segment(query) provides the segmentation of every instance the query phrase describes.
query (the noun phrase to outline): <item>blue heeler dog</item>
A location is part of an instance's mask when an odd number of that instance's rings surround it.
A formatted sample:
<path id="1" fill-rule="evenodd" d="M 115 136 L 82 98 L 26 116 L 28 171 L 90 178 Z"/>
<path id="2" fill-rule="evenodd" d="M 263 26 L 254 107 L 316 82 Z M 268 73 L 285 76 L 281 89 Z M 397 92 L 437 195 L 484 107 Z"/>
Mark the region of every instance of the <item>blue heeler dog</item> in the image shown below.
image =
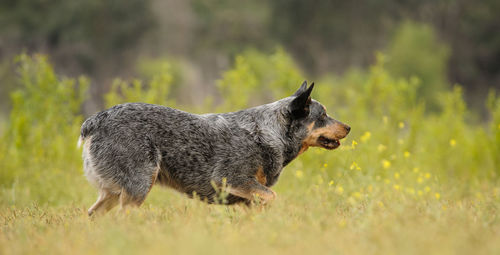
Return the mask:
<path id="1" fill-rule="evenodd" d="M 84 143 L 83 156 L 85 175 L 99 190 L 98 200 L 88 211 L 88 215 L 107 212 L 120 202 L 122 208 L 129 206 L 140 206 L 155 183 L 171 187 L 190 196 L 195 195 L 208 202 L 216 202 L 217 188 L 226 185 L 226 203 L 249 202 L 257 198 L 265 202 L 273 200 L 277 194 L 269 188 L 276 183 L 283 168 L 299 155 L 312 146 L 333 150 L 340 145 L 339 139 L 343 138 L 350 132 L 350 127 L 328 116 L 325 107 L 310 97 L 314 84 L 308 86 L 305 81 L 295 94 L 275 102 L 231 113 L 197 115 L 163 106 L 141 103 L 129 103 L 118 105 L 89 117 L 82 125 L 79 144 Z"/>

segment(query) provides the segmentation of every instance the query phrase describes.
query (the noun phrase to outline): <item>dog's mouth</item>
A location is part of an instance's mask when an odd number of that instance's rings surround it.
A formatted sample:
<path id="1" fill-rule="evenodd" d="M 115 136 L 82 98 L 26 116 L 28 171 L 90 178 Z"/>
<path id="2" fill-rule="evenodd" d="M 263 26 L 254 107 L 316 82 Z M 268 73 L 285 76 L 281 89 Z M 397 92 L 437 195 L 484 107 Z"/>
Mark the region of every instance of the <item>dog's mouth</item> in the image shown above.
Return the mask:
<path id="1" fill-rule="evenodd" d="M 335 149 L 340 146 L 340 142 L 338 139 L 334 139 L 328 138 L 324 136 L 320 136 L 317 141 L 318 141 L 318 144 L 322 147 L 329 150 Z"/>

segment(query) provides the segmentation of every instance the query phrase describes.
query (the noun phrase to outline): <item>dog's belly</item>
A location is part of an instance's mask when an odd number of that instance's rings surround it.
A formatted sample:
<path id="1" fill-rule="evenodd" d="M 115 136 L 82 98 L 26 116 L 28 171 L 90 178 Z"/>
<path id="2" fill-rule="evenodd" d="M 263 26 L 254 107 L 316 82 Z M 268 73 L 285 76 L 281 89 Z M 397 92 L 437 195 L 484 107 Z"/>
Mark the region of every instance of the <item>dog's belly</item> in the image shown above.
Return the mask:
<path id="1" fill-rule="evenodd" d="M 195 183 L 197 184 L 189 183 L 185 183 L 180 180 L 178 180 L 168 171 L 164 169 L 161 169 L 158 175 L 156 180 L 156 184 L 168 187 L 185 194 L 192 198 L 195 196 L 199 199 L 211 203 L 220 203 L 229 204 L 242 203 L 242 202 L 246 203 L 250 202 L 247 199 L 230 194 L 226 195 L 228 196 L 224 198 L 224 201 L 218 201 L 220 200 L 217 195 L 215 190 L 209 180 L 197 180 Z"/>
<path id="2" fill-rule="evenodd" d="M 203 200 L 205 198 L 211 200 L 215 194 L 215 191 L 210 182 L 210 178 L 206 177 L 204 172 L 196 172 L 190 171 L 190 173 L 184 173 L 184 175 L 180 175 L 176 172 L 162 168 L 159 173 L 157 178 L 156 183 L 160 185 L 165 186 L 186 194 L 191 197 L 195 194 Z"/>
<path id="3" fill-rule="evenodd" d="M 181 192 L 185 192 L 180 182 L 174 179 L 168 171 L 164 169 L 161 169 L 158 174 L 156 181 L 157 184 L 161 184 L 160 185 L 169 187 Z"/>

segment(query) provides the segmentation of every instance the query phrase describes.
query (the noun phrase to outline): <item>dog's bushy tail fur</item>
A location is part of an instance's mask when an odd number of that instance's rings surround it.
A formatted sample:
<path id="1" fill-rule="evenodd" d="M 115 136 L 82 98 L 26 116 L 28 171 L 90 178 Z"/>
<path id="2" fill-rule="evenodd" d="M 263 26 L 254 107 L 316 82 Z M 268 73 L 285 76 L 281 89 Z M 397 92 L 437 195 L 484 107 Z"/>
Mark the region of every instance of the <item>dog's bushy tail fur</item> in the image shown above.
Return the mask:
<path id="1" fill-rule="evenodd" d="M 86 120 L 84 122 L 81 127 L 80 136 L 77 145 L 79 149 L 85 140 L 87 138 L 93 134 L 95 130 L 99 127 L 101 122 L 106 116 L 100 116 L 103 115 L 107 115 L 105 112 L 101 112 L 97 114 L 90 117 Z"/>

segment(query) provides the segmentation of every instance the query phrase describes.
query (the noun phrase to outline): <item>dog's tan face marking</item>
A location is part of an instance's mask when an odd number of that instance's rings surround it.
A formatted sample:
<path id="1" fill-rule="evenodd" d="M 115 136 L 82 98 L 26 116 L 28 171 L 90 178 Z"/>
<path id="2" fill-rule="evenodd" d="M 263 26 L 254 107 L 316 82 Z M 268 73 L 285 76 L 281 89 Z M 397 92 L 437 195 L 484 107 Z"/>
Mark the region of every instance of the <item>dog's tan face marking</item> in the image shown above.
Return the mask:
<path id="1" fill-rule="evenodd" d="M 263 185 L 266 185 L 267 181 L 267 178 L 263 170 L 263 166 L 259 167 L 257 171 L 255 176 L 258 182 Z"/>
<path id="2" fill-rule="evenodd" d="M 302 146 L 298 154 L 299 155 L 306 151 L 309 147 L 310 146 L 307 141 L 310 136 L 311 132 L 312 133 L 315 122 L 311 122 L 307 127 L 308 133 L 308 135 L 304 141 L 303 140 Z"/>
<path id="3" fill-rule="evenodd" d="M 312 131 L 308 137 L 307 140 L 311 140 L 315 139 L 312 141 L 310 146 L 315 146 L 315 143 L 320 136 L 323 136 L 329 139 L 341 139 L 347 136 L 347 131 L 343 125 L 338 123 L 334 123 L 324 127 L 319 128 L 312 130 Z"/>
<path id="4" fill-rule="evenodd" d="M 324 127 L 314 128 L 316 123 L 313 122 L 307 126 L 308 134 L 302 143 L 302 146 L 299 152 L 299 155 L 305 151 L 310 147 L 321 147 L 327 149 L 334 149 L 341 145 L 340 144 L 339 140 L 347 136 L 349 132 L 346 125 L 339 122 L 335 122 Z"/>

